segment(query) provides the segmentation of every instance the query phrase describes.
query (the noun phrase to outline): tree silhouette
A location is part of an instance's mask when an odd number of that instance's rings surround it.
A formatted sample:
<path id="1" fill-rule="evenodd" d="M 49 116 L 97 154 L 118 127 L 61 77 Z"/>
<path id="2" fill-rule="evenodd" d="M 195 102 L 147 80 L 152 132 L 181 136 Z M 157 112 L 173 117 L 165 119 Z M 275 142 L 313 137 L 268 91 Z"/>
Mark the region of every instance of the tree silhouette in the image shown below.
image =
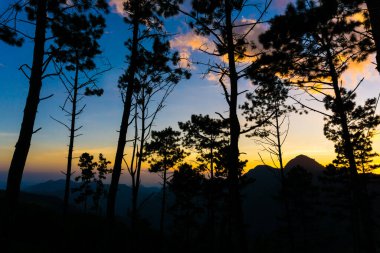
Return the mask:
<path id="1" fill-rule="evenodd" d="M 173 205 L 169 210 L 174 217 L 174 222 L 173 220 L 174 228 L 173 235 L 174 239 L 178 240 L 176 243 L 180 245 L 195 245 L 199 236 L 201 216 L 204 211 L 201 204 L 203 185 L 205 179 L 199 170 L 193 168 L 190 164 L 185 163 L 178 166 L 178 170 L 174 171 L 173 175 L 169 182 L 169 190 L 175 195 L 175 201 Z"/>
<path id="2" fill-rule="evenodd" d="M 358 165 L 358 170 L 365 174 L 379 165 L 373 164 L 373 158 L 377 156 L 372 147 L 372 139 L 375 133 L 377 127 L 380 123 L 380 116 L 375 114 L 376 106 L 377 102 L 376 98 L 366 100 L 364 106 L 357 106 L 354 100 L 356 95 L 353 91 L 348 92 L 342 88 L 342 97 L 344 102 L 344 106 L 347 117 L 351 140 L 353 144 L 355 158 Z M 335 143 L 335 151 L 338 157 L 334 160 L 334 164 L 338 166 L 348 167 L 349 164 L 345 155 L 341 137 L 342 135 L 341 131 L 342 131 L 336 111 L 336 105 L 333 98 L 330 95 L 325 98 L 325 106 L 334 113 L 332 117 L 325 119 L 324 133 L 327 138 Z"/>
<path id="3" fill-rule="evenodd" d="M 371 40 L 363 35 L 352 31 L 361 27 L 363 23 L 350 19 L 352 13 L 336 2 L 324 1 L 318 2 L 317 1 L 297 1 L 297 6 L 289 4 L 284 15 L 275 17 L 271 21 L 271 28 L 259 38 L 266 48 L 272 48 L 273 50 L 269 57 L 262 58 L 265 63 L 276 62 L 276 72 L 290 78 L 292 82 L 305 91 L 318 101 L 321 101 L 316 94 L 324 97 L 328 96 L 328 92 L 332 91 L 342 135 L 344 153 L 349 163 L 349 167 L 352 183 L 352 211 L 357 220 L 353 232 L 360 234 L 360 220 L 368 224 L 365 212 L 360 212 L 360 195 L 364 194 L 358 180 L 358 175 L 352 142 L 350 138 L 350 131 L 342 97 L 342 90 L 339 84 L 339 78 L 348 67 L 351 62 L 359 62 L 365 60 L 371 50 L 372 44 Z M 367 232 L 362 231 L 362 235 L 367 234 L 362 239 L 368 241 L 361 246 L 373 249 L 373 243 Z M 359 251 L 358 234 L 354 238 L 356 238 L 355 252 Z M 370 231 L 364 226 L 364 230 Z"/>
<path id="4" fill-rule="evenodd" d="M 83 97 L 83 95 L 102 95 L 103 90 L 96 87 L 96 77 L 99 73 L 90 76 L 87 72 L 95 69 L 96 65 L 94 61 L 94 57 L 101 53 L 98 42 L 102 35 L 105 27 L 105 20 L 101 15 L 90 13 L 84 14 L 72 13 L 64 16 L 60 16 L 61 21 L 55 24 L 56 33 L 61 35 L 55 39 L 55 44 L 52 45 L 50 50 L 53 57 L 57 70 L 60 74 L 60 78 L 68 94 L 62 107 L 60 107 L 70 118 L 70 124 L 68 125 L 54 118 L 53 119 L 66 127 L 69 132 L 69 141 L 67 161 L 66 178 L 64 198 L 64 214 L 66 214 L 69 202 L 70 188 L 70 183 L 72 172 L 72 163 L 75 137 L 79 136 L 76 132 L 83 127 L 76 125 L 76 121 L 85 108 L 85 105 L 79 108 L 78 103 Z M 71 105 L 71 109 L 67 109 L 67 102 Z M 63 68 L 66 71 L 58 71 Z M 85 90 L 84 94 L 82 90 Z"/>
<path id="5" fill-rule="evenodd" d="M 227 139 L 228 131 L 228 123 L 226 120 L 209 118 L 209 115 L 192 115 L 191 120 L 184 123 L 182 122 L 178 122 L 180 128 L 185 134 L 183 142 L 184 147 L 194 149 L 199 154 L 196 159 L 198 164 L 198 168 L 202 171 L 208 171 L 210 180 L 213 180 L 215 176 L 222 175 L 225 168 L 218 168 L 215 166 L 216 154 L 222 148 L 228 144 L 228 137 Z"/>
<path id="6" fill-rule="evenodd" d="M 79 197 L 75 198 L 75 202 L 79 204 L 79 203 L 83 203 L 84 211 L 87 212 L 87 200 L 92 194 L 93 196 L 94 191 L 91 186 L 91 184 L 95 177 L 95 173 L 94 170 L 97 166 L 96 162 L 93 162 L 93 156 L 88 154 L 89 153 L 84 153 L 80 156 L 78 165 L 82 175 L 75 177 L 75 181 L 81 181 L 80 187 L 79 188 L 75 188 L 74 187 L 73 192 L 79 192 Z"/>
<path id="7" fill-rule="evenodd" d="M 130 114 L 132 106 L 134 92 L 140 89 L 139 85 L 143 84 L 145 80 L 140 80 L 138 75 L 143 73 L 143 70 L 156 71 L 154 68 L 158 69 L 153 75 L 159 73 L 172 74 L 170 82 L 177 83 L 182 75 L 187 75 L 181 69 L 171 70 L 170 60 L 176 64 L 176 56 L 168 60 L 168 44 L 161 41 L 165 34 L 163 30 L 163 17 L 169 16 L 176 13 L 171 10 L 173 6 L 166 3 L 176 5 L 179 1 L 173 0 L 167 1 L 149 0 L 132 0 L 124 3 L 124 10 L 127 15 L 123 19 L 132 31 L 132 36 L 125 44 L 129 52 L 126 58 L 126 62 L 128 63 L 128 67 L 123 75 L 119 79 L 118 87 L 122 90 L 123 106 L 123 110 L 115 159 L 107 205 L 107 217 L 111 220 L 113 220 L 115 213 L 116 196 L 120 177 L 128 129 L 130 122 Z M 151 51 L 146 48 L 147 44 L 152 43 L 153 40 L 155 46 Z M 154 78 L 154 76 L 147 75 L 146 78 Z M 157 59 L 151 58 L 157 55 Z M 144 56 L 149 55 L 146 60 Z M 160 79 L 160 75 L 155 77 Z"/>
<path id="8" fill-rule="evenodd" d="M 14 27 L 10 26 L 11 21 L 13 21 L 16 17 L 18 13 L 21 9 L 20 2 L 22 1 L 19 1 L 14 4 L 9 4 L 9 5 L 5 10 L 0 13 L 0 41 L 2 41 L 10 45 L 21 46 L 25 40 L 21 37 L 19 37 Z"/>
<path id="9" fill-rule="evenodd" d="M 162 200 L 161 204 L 160 227 L 160 231 L 162 235 L 164 235 L 165 215 L 166 211 L 167 199 L 167 193 L 168 171 L 176 166 L 180 162 L 184 159 L 185 153 L 182 149 L 180 145 L 180 138 L 181 132 L 175 131 L 170 127 L 160 131 L 152 131 L 151 138 L 152 140 L 146 144 L 145 148 L 146 154 L 149 160 L 148 161 L 150 165 L 149 171 L 155 173 L 162 173 Z"/>
<path id="10" fill-rule="evenodd" d="M 209 117 L 209 115 L 192 115 L 190 120 L 184 123 L 182 122 L 178 122 L 180 128 L 185 134 L 182 144 L 186 147 L 195 150 L 198 154 L 196 158 L 197 165 L 196 170 L 199 170 L 203 172 L 207 171 L 209 175 L 208 180 L 204 180 L 204 194 L 207 200 L 208 217 L 207 218 L 207 228 L 210 234 L 209 236 L 209 242 L 212 247 L 215 243 L 215 237 L 216 233 L 215 229 L 216 225 L 216 210 L 221 198 L 220 188 L 221 185 L 220 178 L 224 179 L 227 174 L 226 171 L 226 167 L 227 161 L 221 161 L 226 158 L 222 155 L 228 148 L 228 121 L 221 119 L 214 119 Z"/>
<path id="11" fill-rule="evenodd" d="M 106 168 L 111 162 L 106 160 L 100 152 L 98 162 L 93 162 L 93 156 L 87 153 L 84 153 L 80 156 L 78 166 L 81 171 L 81 175 L 75 177 L 75 181 L 81 181 L 80 187 L 72 189 L 73 192 L 79 192 L 79 196 L 75 198 L 75 202 L 79 204 L 83 202 L 84 211 L 87 212 L 88 202 L 88 198 L 92 196 L 93 198 L 93 204 L 92 209 L 97 211 L 99 208 L 99 204 L 101 197 L 106 195 L 106 191 L 103 182 L 104 179 L 106 179 L 106 174 L 111 173 L 113 170 Z M 94 182 L 95 184 L 95 190 L 94 187 Z"/>
<path id="12" fill-rule="evenodd" d="M 213 42 L 213 46 L 207 45 L 199 49 L 211 58 L 207 63 L 200 63 L 207 68 L 207 74 L 217 75 L 225 97 L 228 106 L 229 136 L 228 167 L 229 198 L 227 202 L 229 215 L 228 219 L 229 226 L 228 231 L 230 242 L 227 242 L 232 249 L 245 251 L 246 246 L 246 242 L 240 193 L 239 188 L 239 154 L 239 138 L 241 133 L 245 133 L 251 129 L 241 129 L 238 114 L 238 96 L 245 92 L 239 89 L 239 80 L 245 76 L 246 62 L 254 59 L 258 54 L 255 50 L 257 45 L 253 42 L 249 42 L 247 37 L 259 24 L 272 1 L 260 1 L 261 5 L 252 5 L 247 1 L 236 1 L 224 0 L 207 2 L 199 0 L 192 0 L 192 9 L 190 13 L 182 10 L 181 12 L 192 19 L 190 25 L 197 34 L 208 37 Z M 242 12 L 258 13 L 258 17 L 254 20 L 243 21 Z"/>
<path id="13" fill-rule="evenodd" d="M 272 161 L 275 161 L 274 166 L 278 161 L 282 180 L 285 179 L 284 173 L 283 154 L 282 147 L 288 132 L 288 128 L 283 131 L 283 125 L 287 122 L 289 127 L 288 114 L 295 110 L 294 106 L 290 106 L 286 104 L 290 87 L 285 80 L 282 80 L 275 75 L 262 73 L 251 72 L 250 78 L 258 85 L 254 92 L 247 93 L 247 100 L 250 102 L 245 102 L 242 106 L 243 114 L 248 122 L 255 121 L 257 127 L 250 133 L 246 136 L 256 138 L 256 141 L 271 155 Z M 274 160 L 272 155 L 276 157 Z"/>
<path id="14" fill-rule="evenodd" d="M 38 105 L 40 101 L 47 98 L 39 98 L 43 80 L 48 77 L 54 75 L 47 73 L 49 64 L 53 59 L 53 55 L 49 52 L 47 43 L 50 35 L 57 38 L 65 34 L 60 33 L 61 30 L 56 28 L 61 26 L 59 23 L 67 13 L 77 12 L 82 13 L 92 9 L 103 10 L 107 10 L 108 5 L 104 0 L 82 1 L 78 0 L 68 1 L 61 0 L 55 1 L 39 0 L 41 1 L 29 0 L 23 6 L 29 22 L 35 24 L 35 34 L 33 38 L 34 44 L 32 66 L 23 65 L 22 70 L 29 80 L 29 90 L 27 98 L 19 136 L 12 159 L 9 170 L 7 182 L 6 194 L 10 211 L 13 212 L 17 204 L 19 195 L 22 176 L 31 143 L 32 135 L 42 128 L 34 129 L 34 124 L 37 112 Z M 30 70 L 30 75 L 27 75 L 25 69 Z M 62 43 L 67 43 L 62 39 Z"/>
<path id="15" fill-rule="evenodd" d="M 287 82 L 272 74 L 256 72 L 252 72 L 250 77 L 257 85 L 255 91 L 247 94 L 247 98 L 249 102 L 245 102 L 242 106 L 243 112 L 247 121 L 255 121 L 258 127 L 251 133 L 246 136 L 252 138 L 262 147 L 264 151 L 268 152 L 275 167 L 280 169 L 281 183 L 281 189 L 280 194 L 287 224 L 287 233 L 291 250 L 295 249 L 293 234 L 291 223 L 289 200 L 287 194 L 286 185 L 287 181 L 285 176 L 285 172 L 283 158 L 283 145 L 287 137 L 290 123 L 289 118 L 289 113 L 296 111 L 295 107 L 286 104 L 289 94 L 290 87 Z"/>
<path id="16" fill-rule="evenodd" d="M 179 59 L 177 52 L 171 53 L 169 42 L 164 40 L 162 36 L 160 37 L 156 36 L 153 42 L 151 50 L 149 50 L 145 47 L 140 49 L 139 56 L 139 66 L 136 72 L 135 83 L 135 90 L 133 94 L 133 105 L 135 108 L 134 123 L 135 121 L 135 136 L 133 144 L 133 150 L 131 158 L 130 166 L 128 166 L 128 171 L 131 176 L 132 182 L 132 206 L 131 214 L 132 228 L 135 229 L 136 222 L 138 218 L 138 196 L 141 179 L 141 167 L 144 160 L 144 147 L 146 142 L 149 138 L 153 124 L 158 114 L 163 108 L 166 100 L 173 90 L 178 82 L 184 77 L 189 78 L 191 73 L 177 66 Z M 141 128 L 140 133 L 137 130 L 139 126 Z"/>
<path id="17" fill-rule="evenodd" d="M 94 181 L 96 184 L 95 191 L 93 195 L 93 208 L 95 211 L 99 211 L 100 205 L 100 201 L 102 197 L 106 197 L 107 195 L 107 191 L 103 181 L 106 179 L 106 175 L 112 173 L 112 169 L 109 169 L 108 166 L 111 162 L 106 160 L 106 159 L 100 152 L 96 169 L 97 171 Z"/>

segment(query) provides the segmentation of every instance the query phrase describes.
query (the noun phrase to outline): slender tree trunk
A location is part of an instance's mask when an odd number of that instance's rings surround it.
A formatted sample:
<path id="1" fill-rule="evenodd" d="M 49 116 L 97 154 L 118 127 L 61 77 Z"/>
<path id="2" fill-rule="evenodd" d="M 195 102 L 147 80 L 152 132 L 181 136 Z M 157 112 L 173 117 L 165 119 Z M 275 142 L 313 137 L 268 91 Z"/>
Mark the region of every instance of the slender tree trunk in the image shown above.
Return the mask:
<path id="1" fill-rule="evenodd" d="M 211 147 L 210 151 L 211 155 L 210 168 L 210 189 L 211 193 L 209 195 L 209 210 L 210 234 L 210 243 L 212 252 L 214 252 L 215 248 L 215 204 L 216 194 L 214 176 L 214 154 L 213 147 Z M 211 144 L 214 145 L 214 144 L 215 143 Z"/>
<path id="2" fill-rule="evenodd" d="M 66 179 L 65 182 L 64 203 L 64 209 L 63 207 L 64 215 L 66 215 L 68 211 L 68 210 L 70 194 L 70 183 L 72 172 L 72 167 L 73 153 L 75 134 L 76 123 L 77 109 L 78 86 L 78 79 L 79 73 L 78 66 L 76 66 L 75 76 L 74 83 L 73 92 L 72 105 L 71 120 L 69 145 L 67 161 Z"/>
<path id="3" fill-rule="evenodd" d="M 280 165 L 281 180 L 281 184 L 283 195 L 283 202 L 285 210 L 285 215 L 287 224 L 288 236 L 289 243 L 291 252 L 295 252 L 295 245 L 293 232 L 291 218 L 289 203 L 288 194 L 288 190 L 286 187 L 286 182 L 284 169 L 283 162 L 282 146 L 281 142 L 279 118 L 278 111 L 279 109 L 276 103 L 277 108 L 275 113 L 276 129 L 277 147 L 278 153 L 278 157 Z"/>
<path id="4" fill-rule="evenodd" d="M 239 185 L 239 147 L 240 125 L 237 113 L 238 83 L 238 77 L 236 69 L 235 52 L 233 33 L 232 20 L 231 21 L 232 10 L 231 1 L 225 0 L 226 33 L 227 40 L 228 64 L 230 76 L 229 75 L 231 89 L 229 109 L 230 131 L 230 151 L 228 165 L 229 202 L 230 236 L 232 249 L 243 252 L 246 248 L 246 242 L 242 206 Z"/>
<path id="5" fill-rule="evenodd" d="M 167 174 L 167 169 L 165 166 L 164 169 L 163 173 L 164 173 L 163 177 L 163 181 L 162 198 L 162 202 L 160 220 L 160 232 L 163 238 L 164 238 L 164 231 L 165 221 L 166 203 L 166 198 Z"/>
<path id="6" fill-rule="evenodd" d="M 135 134 L 134 138 L 132 155 L 130 167 L 130 171 L 132 186 L 132 201 L 131 220 L 131 227 L 133 232 L 135 230 L 136 222 L 136 217 L 134 217 L 135 213 L 134 209 L 137 208 L 134 206 L 138 204 L 134 202 L 136 198 L 137 200 L 137 196 L 135 196 L 136 182 L 136 175 L 137 167 L 136 165 L 136 169 L 134 169 L 135 163 L 136 154 L 136 150 L 138 149 L 137 143 L 138 139 L 138 133 L 137 114 L 137 105 L 135 108 Z M 134 237 L 135 233 L 133 233 Z"/>
<path id="7" fill-rule="evenodd" d="M 211 157 L 210 166 L 210 180 L 213 181 L 214 179 L 214 156 L 213 147 L 211 147 L 210 150 Z M 214 143 L 211 144 L 214 145 Z"/>
<path id="8" fill-rule="evenodd" d="M 132 229 L 136 230 L 136 224 L 138 217 L 138 197 L 140 184 L 140 180 L 142 161 L 143 150 L 145 143 L 145 102 L 144 97 L 142 103 L 141 125 L 141 135 L 140 142 L 139 153 L 136 171 L 136 178 L 134 186 L 132 190 L 133 194 L 132 199 L 132 219 L 133 225 Z M 144 92 L 144 88 L 142 88 L 142 95 Z M 136 233 L 136 231 L 133 232 Z"/>
<path id="9" fill-rule="evenodd" d="M 378 67 L 377 68 L 380 73 L 380 23 L 380 1 L 378 0 L 367 0 L 364 2 L 366 2 L 370 18 L 371 26 L 372 30 L 373 38 L 374 39 L 377 53 L 376 58 L 377 63 Z"/>
<path id="10" fill-rule="evenodd" d="M 275 114 L 276 126 L 276 133 L 277 141 L 278 157 L 280 165 L 281 179 L 283 183 L 285 179 L 284 170 L 282 154 L 282 149 L 280 131 L 279 119 L 278 110 L 279 110 L 277 106 Z"/>
<path id="11" fill-rule="evenodd" d="M 7 202 L 10 213 L 13 213 L 18 203 L 21 182 L 24 169 L 30 147 L 32 136 L 34 132 L 33 128 L 37 112 L 38 105 L 40 100 L 40 91 L 42 87 L 42 80 L 44 61 L 46 34 L 47 18 L 47 11 L 46 0 L 38 0 L 35 34 L 34 45 L 33 60 L 30 79 L 29 82 L 29 90 L 20 131 L 18 140 L 16 144 L 15 149 L 10 166 L 8 174 L 6 193 Z"/>
<path id="12" fill-rule="evenodd" d="M 136 152 L 138 148 L 137 144 L 138 138 L 138 132 L 137 111 L 137 106 L 135 106 L 135 116 L 134 123 L 135 121 L 134 127 L 135 133 L 134 135 L 133 148 L 130 166 L 129 172 L 131 176 L 132 188 L 132 209 L 130 214 L 128 215 L 131 215 L 131 228 L 132 232 L 131 237 L 131 250 L 134 251 L 138 250 L 139 245 L 139 241 L 136 239 L 138 238 L 136 234 L 136 226 L 137 226 L 136 222 L 137 217 L 135 217 L 134 206 L 135 197 L 136 181 L 136 176 L 137 164 L 135 170 L 134 166 L 135 168 L 135 164 L 136 156 Z"/>
<path id="13" fill-rule="evenodd" d="M 116 196 L 117 194 L 119 181 L 121 173 L 122 163 L 124 154 L 124 150 L 126 143 L 127 134 L 129 123 L 129 119 L 134 89 L 134 79 L 137 68 L 138 40 L 139 23 L 138 22 L 138 12 L 137 10 L 134 19 L 133 32 L 132 45 L 130 65 L 128 71 L 128 85 L 125 97 L 123 114 L 120 128 L 119 135 L 118 143 L 116 152 L 114 166 L 108 195 L 107 210 L 107 218 L 112 221 L 115 215 Z M 138 6 L 137 1 L 134 1 L 136 6 Z"/>

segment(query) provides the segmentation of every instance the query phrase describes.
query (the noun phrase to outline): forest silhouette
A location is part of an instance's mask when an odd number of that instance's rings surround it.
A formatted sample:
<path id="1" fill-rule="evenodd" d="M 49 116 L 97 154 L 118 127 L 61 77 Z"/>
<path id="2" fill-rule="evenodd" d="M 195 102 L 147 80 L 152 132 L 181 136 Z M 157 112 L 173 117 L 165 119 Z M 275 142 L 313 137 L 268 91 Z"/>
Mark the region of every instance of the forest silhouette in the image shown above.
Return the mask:
<path id="1" fill-rule="evenodd" d="M 372 171 L 379 167 L 377 154 L 373 147 L 373 139 L 380 124 L 380 116 L 376 114 L 378 98 L 369 98 L 360 105 L 356 89 L 364 83 L 346 84 L 342 77 L 352 64 L 367 62 L 371 55 L 376 55 L 376 67 L 380 62 L 380 0 L 297 0 L 289 3 L 282 14 L 267 15 L 274 1 L 212 0 L 126 0 L 123 4 L 123 18 L 128 37 L 124 44 L 126 53 L 124 70 L 115 85 L 120 94 L 122 107 L 114 160 L 109 161 L 99 150 L 98 154 L 82 153 L 77 161 L 73 151 L 83 130 L 78 117 L 86 113 L 86 96 L 102 96 L 108 90 L 100 85 L 99 78 L 112 69 L 112 62 L 100 65 L 101 40 L 107 26 L 106 20 L 110 7 L 106 0 L 13 0 L 0 13 L 0 43 L 22 48 L 27 41 L 34 44 L 30 64 L 20 62 L 20 71 L 29 83 L 19 134 L 9 167 L 5 192 L 0 190 L 0 241 L 5 252 L 59 252 L 76 251 L 177 252 L 332 252 L 373 253 L 380 251 L 379 209 L 380 177 Z M 33 135 L 42 133 L 35 123 L 40 102 L 53 96 L 41 97 L 41 90 L 49 78 L 59 80 L 67 95 L 60 108 L 64 115 L 51 117 L 52 121 L 66 128 L 69 134 L 66 168 L 60 181 L 50 181 L 20 191 Z M 205 75 L 215 75 L 228 112 L 216 112 L 215 117 L 205 114 L 193 114 L 189 120 L 172 126 L 155 125 L 168 98 L 180 83 L 198 74 L 193 66 L 201 66 Z M 284 164 L 284 144 L 290 130 L 290 115 L 310 112 L 324 116 L 324 136 L 334 144 L 336 158 L 326 167 L 303 154 Z M 170 41 L 174 36 L 165 29 L 166 21 L 173 17 L 183 19 L 195 36 L 207 38 L 213 45 L 203 45 L 197 50 L 206 57 L 195 62 L 172 48 Z M 241 137 L 247 137 L 271 157 L 273 164 L 260 165 L 244 174 L 248 160 L 242 159 Z M 149 189 L 141 185 L 144 169 L 161 177 L 161 187 Z M 119 182 L 122 173 L 128 174 L 131 183 L 128 187 Z M 29 23 L 34 30 L 25 33 L 19 23 Z M 253 89 L 241 91 L 241 87 L 248 79 Z M 323 108 L 306 103 L 309 99 L 318 102 Z M 245 19 L 246 13 L 255 14 L 254 19 Z M 257 40 L 251 38 L 251 33 L 260 33 Z M 301 101 L 299 93 L 309 98 Z M 74 178 L 74 167 L 79 171 Z"/>

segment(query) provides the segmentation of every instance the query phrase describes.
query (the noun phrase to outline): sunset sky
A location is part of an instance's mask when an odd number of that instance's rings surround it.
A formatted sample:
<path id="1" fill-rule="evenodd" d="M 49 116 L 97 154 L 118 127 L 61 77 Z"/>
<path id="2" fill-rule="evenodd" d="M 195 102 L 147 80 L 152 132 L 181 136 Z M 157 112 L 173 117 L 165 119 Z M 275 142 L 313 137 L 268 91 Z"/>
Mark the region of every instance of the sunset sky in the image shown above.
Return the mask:
<path id="1" fill-rule="evenodd" d="M 77 122 L 83 126 L 80 133 L 84 136 L 77 137 L 75 145 L 75 156 L 88 152 L 95 155 L 102 153 L 113 163 L 122 111 L 122 103 L 117 84 L 118 78 L 126 67 L 124 61 L 127 51 L 123 44 L 131 34 L 122 20 L 120 0 L 111 0 L 111 12 L 107 17 L 107 29 L 101 41 L 104 59 L 98 59 L 99 65 L 106 59 L 111 63 L 112 69 L 104 74 L 98 81 L 98 86 L 104 89 L 104 95 L 100 97 L 87 97 L 82 101 L 87 105 L 85 111 Z M 68 131 L 49 117 L 52 116 L 63 121 L 68 120 L 59 107 L 65 100 L 65 90 L 56 78 L 45 79 L 42 91 L 42 97 L 54 94 L 53 98 L 40 102 L 35 128 L 43 127 L 41 131 L 34 135 L 25 170 L 25 181 L 32 173 L 39 172 L 37 180 L 64 178 L 60 172 L 65 170 L 67 153 Z M 22 48 L 11 47 L 0 41 L 0 107 L 2 114 L 0 121 L 0 181 L 4 181 L 11 159 L 17 139 L 28 89 L 28 81 L 18 69 L 23 64 L 31 64 L 32 42 L 27 40 Z M 213 76 L 204 76 L 202 66 L 192 65 L 192 78 L 179 83 L 167 101 L 166 106 L 159 114 L 154 129 L 159 130 L 169 126 L 178 129 L 177 121 L 188 121 L 192 114 L 209 114 L 213 117 L 218 117 L 215 112 L 227 115 L 227 105 L 222 94 L 222 90 Z M 300 154 L 303 154 L 315 159 L 324 165 L 332 161 L 335 156 L 332 142 L 328 141 L 323 134 L 323 116 L 310 111 L 309 115 L 291 115 L 289 134 L 284 147 L 284 156 L 285 162 Z M 379 96 L 380 88 L 380 77 L 373 64 L 374 56 L 372 56 L 365 63 L 352 65 L 341 80 L 344 86 L 353 88 L 364 76 L 364 81 L 357 91 L 358 104 L 362 104 L 365 99 Z M 166 29 L 176 35 L 171 38 L 171 46 L 194 61 L 208 61 L 207 57 L 197 50 L 210 42 L 207 38 L 196 36 L 189 30 L 184 17 L 179 16 L 169 20 Z M 262 163 L 258 155 L 258 151 L 270 166 L 272 165 L 268 155 L 251 139 L 241 136 L 240 151 L 244 153 L 241 158 L 249 160 L 246 171 Z M 287 0 L 275 0 L 268 13 L 267 18 L 284 11 Z M 145 171 L 142 180 L 142 184 L 155 184 L 160 180 Z M 259 33 L 267 29 L 267 25 L 262 25 L 249 36 L 255 41 Z M 253 87 L 248 80 L 241 80 L 240 90 L 249 89 Z M 255 12 L 246 12 L 241 21 L 255 19 Z M 380 138 L 376 134 L 374 142 L 374 149 L 380 152 Z M 315 105 L 304 96 L 303 101 L 308 104 L 323 109 L 322 105 Z M 0 1 L 0 10 L 3 10 L 9 1 Z M 122 177 L 122 182 L 129 182 L 125 173 Z M 27 33 L 32 34 L 32 30 L 24 27 Z M 73 162 L 75 169 L 77 161 Z"/>

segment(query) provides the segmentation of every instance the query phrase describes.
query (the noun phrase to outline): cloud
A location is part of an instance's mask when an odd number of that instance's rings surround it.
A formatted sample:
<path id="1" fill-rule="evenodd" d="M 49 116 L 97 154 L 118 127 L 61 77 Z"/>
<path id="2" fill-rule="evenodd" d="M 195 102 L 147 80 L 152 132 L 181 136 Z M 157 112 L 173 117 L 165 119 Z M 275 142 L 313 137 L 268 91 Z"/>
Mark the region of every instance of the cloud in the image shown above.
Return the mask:
<path id="1" fill-rule="evenodd" d="M 180 64 L 182 67 L 186 67 L 195 68 L 191 64 L 191 54 L 196 51 L 201 50 L 211 52 L 215 52 L 215 46 L 208 38 L 201 36 L 197 35 L 192 31 L 187 33 L 178 35 L 173 38 L 170 42 L 171 47 L 176 49 L 179 51 L 181 59 Z"/>
<path id="2" fill-rule="evenodd" d="M 117 13 L 121 15 L 125 14 L 124 13 L 123 4 L 125 1 L 126 0 L 110 0 L 109 4 L 111 7 L 113 12 Z"/>
<path id="3" fill-rule="evenodd" d="M 178 49 L 181 55 L 190 59 L 192 53 L 196 51 L 204 51 L 212 53 L 217 53 L 215 44 L 209 38 L 197 35 L 191 31 L 190 32 L 176 36 L 170 42 L 172 47 Z M 255 19 L 243 18 L 236 23 L 238 27 L 233 31 L 237 34 L 246 34 L 246 39 L 249 43 L 253 43 L 257 48 L 248 48 L 246 53 L 249 55 L 254 55 L 263 49 L 258 39 L 259 35 L 268 29 L 267 25 L 261 24 L 256 24 L 254 28 L 251 30 L 252 26 L 256 21 Z M 250 57 L 246 57 L 243 59 L 237 59 L 237 62 L 244 63 L 244 64 L 252 62 L 255 59 Z M 226 63 L 228 62 L 227 54 L 220 58 L 220 60 Z M 213 76 L 211 79 L 215 79 Z"/>
<path id="4" fill-rule="evenodd" d="M 366 81 L 376 82 L 378 79 L 378 72 L 377 72 L 375 64 L 374 65 L 375 60 L 375 56 L 373 53 L 372 55 L 362 62 L 350 62 L 349 67 L 346 72 L 342 75 L 342 80 L 344 85 L 349 88 L 354 88 L 359 83 L 362 78 Z"/>
<path id="5" fill-rule="evenodd" d="M 180 50 L 185 50 L 183 49 L 195 51 L 196 50 L 204 50 L 211 51 L 215 50 L 215 46 L 214 45 L 208 38 L 201 36 L 197 35 L 193 32 L 190 32 L 176 36 L 170 41 L 171 47 L 176 48 Z"/>

